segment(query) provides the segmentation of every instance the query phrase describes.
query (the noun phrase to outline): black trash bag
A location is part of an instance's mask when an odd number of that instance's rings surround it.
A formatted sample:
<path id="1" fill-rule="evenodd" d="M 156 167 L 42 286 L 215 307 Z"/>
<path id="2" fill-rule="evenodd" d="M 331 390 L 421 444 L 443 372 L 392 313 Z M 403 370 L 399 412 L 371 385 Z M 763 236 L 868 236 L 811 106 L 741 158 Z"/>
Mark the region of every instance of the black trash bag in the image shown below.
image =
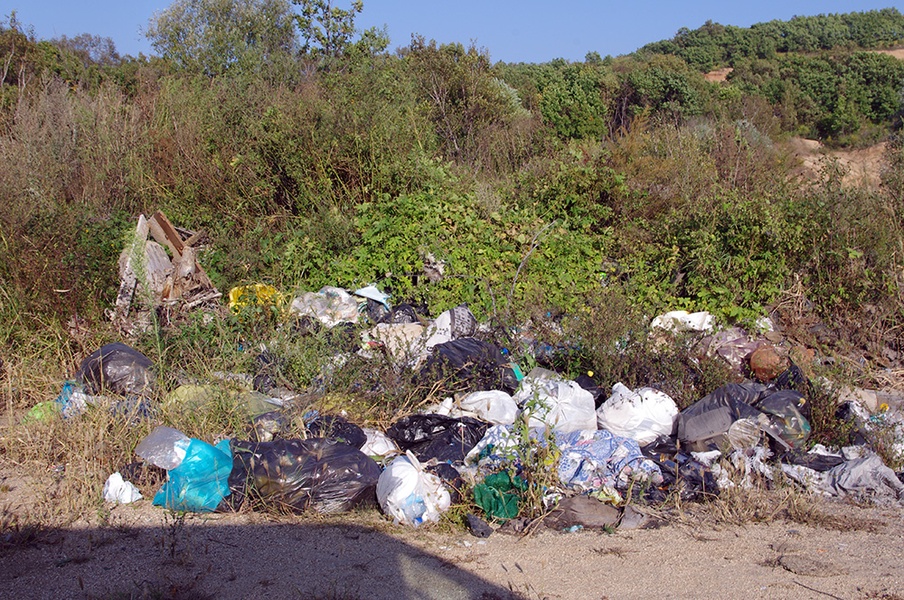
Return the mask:
<path id="1" fill-rule="evenodd" d="M 589 374 L 580 374 L 574 381 L 583 389 L 590 392 L 592 394 L 596 408 L 599 408 L 607 399 L 606 395 L 603 390 Z"/>
<path id="2" fill-rule="evenodd" d="M 778 390 L 794 390 L 806 396 L 810 391 L 810 383 L 805 373 L 795 364 L 791 362 L 791 365 L 773 381 L 772 385 Z"/>
<path id="3" fill-rule="evenodd" d="M 326 438 L 344 443 L 358 449 L 362 448 L 367 441 L 367 437 L 363 430 L 357 425 L 340 416 L 334 415 L 319 415 L 305 425 L 313 437 Z"/>
<path id="4" fill-rule="evenodd" d="M 107 391 L 123 395 L 147 396 L 152 393 L 156 378 L 153 372 L 153 364 L 150 359 L 138 351 L 120 342 L 116 342 L 103 346 L 83 360 L 75 376 L 77 380 L 86 386 L 92 393 L 97 394 Z"/>
<path id="5" fill-rule="evenodd" d="M 718 389 L 679 413 L 677 435 L 684 448 L 696 451 L 719 449 L 720 444 L 728 444 L 727 434 L 732 424 L 742 419 L 757 420 L 763 413 L 750 405 L 750 401 L 757 399 L 761 394 L 748 386 L 766 387 L 756 384 L 729 384 Z"/>
<path id="6" fill-rule="evenodd" d="M 465 482 L 458 470 L 450 464 L 445 462 L 442 462 L 435 465 L 425 467 L 426 471 L 440 477 L 450 494 L 451 503 L 456 504 L 460 503 L 462 499 L 461 490 L 464 488 Z"/>
<path id="7" fill-rule="evenodd" d="M 434 414 L 412 415 L 401 419 L 392 425 L 386 432 L 387 436 L 394 440 L 402 451 L 411 450 L 419 460 L 424 461 L 435 458 L 443 462 L 461 462 L 468 453 L 484 436 L 489 424 L 469 417 L 456 418 Z"/>
<path id="8" fill-rule="evenodd" d="M 470 391 L 481 391 L 507 389 L 514 390 L 517 386 L 517 379 L 507 360 L 496 345 L 473 338 L 460 338 L 436 345 L 421 372 L 422 376 L 432 381 L 440 381 L 447 380 L 451 386 L 466 384 Z"/>
<path id="9" fill-rule="evenodd" d="M 837 455 L 827 455 L 805 452 L 797 450 L 786 454 L 781 457 L 781 462 L 792 465 L 799 465 L 821 472 L 827 471 L 844 462 L 844 457 Z"/>
<path id="10" fill-rule="evenodd" d="M 648 458 L 656 460 L 673 457 L 678 453 L 678 449 L 675 438 L 664 435 L 660 435 L 650 443 L 641 448 L 641 453 Z"/>
<path id="11" fill-rule="evenodd" d="M 229 481 L 231 491 L 229 507 L 237 510 L 248 497 L 266 504 L 299 512 L 311 509 L 321 513 L 335 513 L 347 511 L 360 505 L 376 504 L 376 484 L 382 471 L 375 461 L 357 449 L 343 443 L 321 438 L 278 440 L 265 443 L 233 440 L 233 468 Z"/>

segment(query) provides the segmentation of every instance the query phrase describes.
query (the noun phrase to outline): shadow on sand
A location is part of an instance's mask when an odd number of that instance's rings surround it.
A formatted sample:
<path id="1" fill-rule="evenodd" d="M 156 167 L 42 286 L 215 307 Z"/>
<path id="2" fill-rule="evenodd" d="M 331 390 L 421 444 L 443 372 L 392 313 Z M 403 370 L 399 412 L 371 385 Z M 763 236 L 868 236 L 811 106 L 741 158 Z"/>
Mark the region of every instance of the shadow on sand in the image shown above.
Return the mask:
<path id="1" fill-rule="evenodd" d="M 0 580 L 4 596 L 20 598 L 88 598 L 109 599 L 132 598 L 244 598 L 381 599 L 406 600 L 434 598 L 495 600 L 523 597 L 519 594 L 493 584 L 445 560 L 381 532 L 360 525 L 286 524 L 237 525 L 169 517 L 165 525 L 150 527 L 114 527 L 46 530 L 27 542 L 0 549 Z"/>

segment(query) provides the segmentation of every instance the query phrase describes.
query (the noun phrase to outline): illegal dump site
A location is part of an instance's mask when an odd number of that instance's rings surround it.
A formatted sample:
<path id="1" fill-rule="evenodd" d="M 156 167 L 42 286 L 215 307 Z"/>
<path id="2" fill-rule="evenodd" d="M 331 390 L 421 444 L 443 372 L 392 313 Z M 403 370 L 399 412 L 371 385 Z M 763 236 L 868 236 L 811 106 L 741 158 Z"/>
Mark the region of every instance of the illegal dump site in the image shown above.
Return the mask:
<path id="1" fill-rule="evenodd" d="M 898 597 L 900 538 L 869 551 L 869 541 L 899 523 L 904 493 L 904 392 L 893 376 L 871 390 L 831 377 L 842 357 L 828 356 L 794 338 L 794 298 L 776 305 L 747 327 L 721 323 L 709 312 L 672 311 L 647 319 L 592 356 L 572 332 L 569 315 L 538 313 L 516 324 L 478 319 L 465 303 L 433 315 L 425 307 L 396 302 L 376 285 L 288 293 L 258 282 L 219 292 L 203 269 L 197 233 L 178 228 L 161 212 L 141 217 L 119 260 L 120 291 L 107 316 L 119 340 L 97 340 L 72 322 L 73 334 L 88 350 L 45 399 L 9 412 L 2 436 L 3 578 L 25 597 L 246 597 L 276 585 L 277 596 L 321 597 L 628 597 L 739 594 L 743 586 L 758 585 L 755 597 Z M 735 583 L 684 584 L 729 558 L 707 555 L 706 539 L 719 553 L 750 554 L 747 572 L 734 567 Z M 690 587 L 657 587 L 624 563 L 646 563 L 656 556 L 661 579 Z M 631 581 L 610 578 L 591 596 L 581 587 L 605 561 Z M 284 576 L 288 558 L 304 564 L 305 576 Z M 102 575 L 106 562 L 121 572 L 111 579 Z M 222 577 L 205 575 L 215 565 L 230 572 Z M 669 566 L 671 554 L 692 562 Z"/>

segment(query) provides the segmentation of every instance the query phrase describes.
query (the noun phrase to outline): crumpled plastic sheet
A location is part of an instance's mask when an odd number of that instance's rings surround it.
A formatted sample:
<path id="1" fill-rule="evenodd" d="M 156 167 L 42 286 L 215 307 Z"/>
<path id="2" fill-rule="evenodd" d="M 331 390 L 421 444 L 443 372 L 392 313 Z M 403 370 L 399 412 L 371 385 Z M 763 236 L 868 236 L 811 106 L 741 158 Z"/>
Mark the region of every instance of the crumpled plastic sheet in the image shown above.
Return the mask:
<path id="1" fill-rule="evenodd" d="M 858 500 L 867 499 L 893 501 L 904 501 L 904 484 L 897 477 L 894 471 L 885 465 L 878 455 L 873 454 L 868 456 L 847 461 L 825 472 L 820 472 L 798 465 L 782 464 L 782 471 L 789 477 L 811 491 L 827 495 L 852 498 Z"/>
<path id="2" fill-rule="evenodd" d="M 624 489 L 634 478 L 649 479 L 657 485 L 663 481 L 662 474 L 658 466 L 643 455 L 637 442 L 628 438 L 621 437 L 604 430 L 567 432 L 555 432 L 555 441 L 561 454 L 558 470 L 560 480 L 564 485 L 582 490 L 593 490 L 609 487 Z"/>
<path id="3" fill-rule="evenodd" d="M 358 300 L 341 288 L 326 286 L 316 293 L 307 292 L 294 299 L 290 306 L 290 313 L 300 317 L 311 317 L 315 318 L 329 328 L 335 327 L 341 323 L 350 322 L 357 322 L 359 314 Z"/>
<path id="4" fill-rule="evenodd" d="M 510 425 L 496 425 L 487 429 L 483 437 L 470 451 L 465 458 L 465 465 L 476 465 L 482 469 L 486 468 L 493 470 L 501 466 L 511 465 L 518 467 L 514 462 L 515 453 L 519 443 L 519 438 Z M 531 430 L 531 437 L 536 439 L 540 434 L 540 430 Z"/>

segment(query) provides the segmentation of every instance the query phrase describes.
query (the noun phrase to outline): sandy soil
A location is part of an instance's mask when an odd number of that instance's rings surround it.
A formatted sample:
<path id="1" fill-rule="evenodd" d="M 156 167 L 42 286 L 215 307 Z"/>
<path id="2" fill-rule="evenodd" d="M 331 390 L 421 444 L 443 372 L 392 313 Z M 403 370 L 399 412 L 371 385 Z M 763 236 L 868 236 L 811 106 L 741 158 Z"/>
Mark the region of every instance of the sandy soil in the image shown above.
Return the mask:
<path id="1" fill-rule="evenodd" d="M 881 174 L 886 146 L 885 142 L 866 148 L 850 150 L 827 150 L 819 141 L 800 138 L 795 138 L 789 141 L 789 150 L 800 159 L 802 167 L 800 174 L 803 178 L 813 179 L 817 178 L 827 161 L 836 160 L 845 172 L 842 182 L 845 185 L 864 185 L 871 189 L 877 189 L 881 183 Z"/>
<path id="2" fill-rule="evenodd" d="M 901 509 L 863 508 L 821 500 L 824 510 L 836 516 L 834 527 L 815 527 L 782 521 L 744 526 L 704 525 L 705 516 L 674 513 L 670 520 L 654 520 L 658 527 L 608 533 L 591 531 L 565 533 L 543 529 L 526 537 L 499 533 L 482 540 L 460 531 L 395 527 L 374 509 L 328 518 L 304 516 L 280 517 L 257 514 L 190 515 L 182 521 L 144 500 L 131 505 L 111 506 L 103 525 L 45 530 L 30 538 L 22 531 L 0 544 L 0 580 L 5 598 L 287 598 L 374 599 L 521 598 L 900 598 L 904 585 L 904 531 L 901 527 Z"/>

